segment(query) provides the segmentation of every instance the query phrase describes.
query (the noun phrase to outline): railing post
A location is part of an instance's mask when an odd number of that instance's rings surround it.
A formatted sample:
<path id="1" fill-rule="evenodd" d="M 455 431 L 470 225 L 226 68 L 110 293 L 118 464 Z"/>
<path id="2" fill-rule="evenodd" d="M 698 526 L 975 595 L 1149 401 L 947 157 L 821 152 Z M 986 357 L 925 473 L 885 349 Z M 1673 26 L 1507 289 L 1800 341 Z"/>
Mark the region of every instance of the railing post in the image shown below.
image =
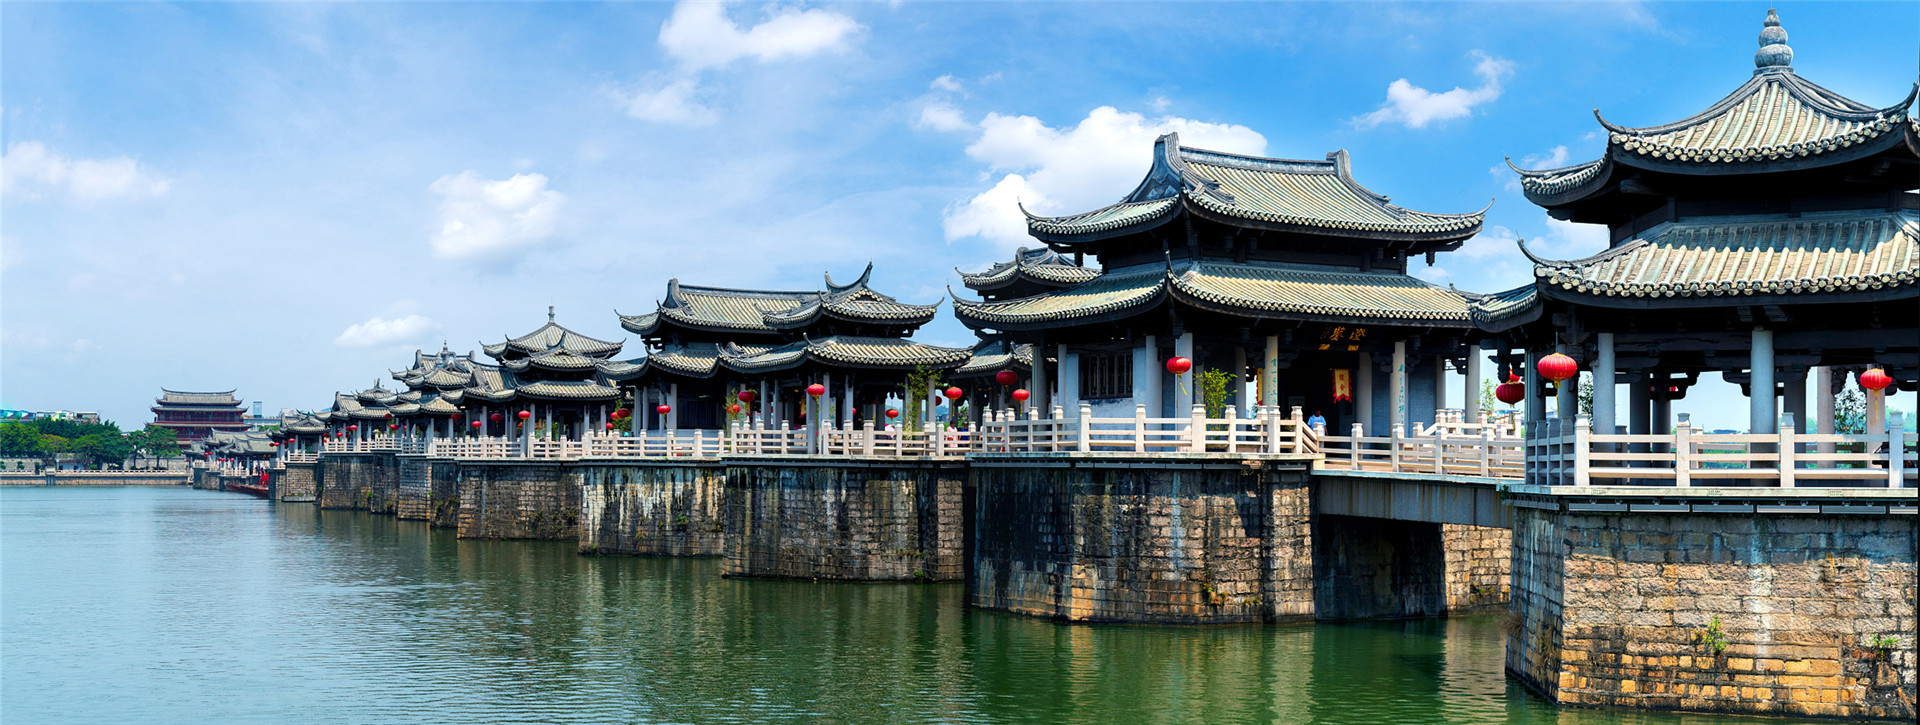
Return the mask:
<path id="1" fill-rule="evenodd" d="M 1191 407 L 1189 426 L 1189 451 L 1203 454 L 1206 450 L 1206 424 L 1205 409 L 1203 405 L 1196 404 Z"/>
<path id="2" fill-rule="evenodd" d="M 1260 412 L 1265 426 L 1266 450 L 1267 454 L 1276 454 L 1281 453 L 1282 438 L 1281 427 L 1281 419 L 1276 408 L 1266 408 Z M 1298 419 L 1292 419 L 1292 423 L 1298 424 Z M 1296 428 L 1296 436 L 1299 430 Z"/>
<path id="3" fill-rule="evenodd" d="M 1393 472 L 1401 472 L 1401 456 L 1405 427 L 1403 423 L 1394 423 L 1390 428 L 1389 455 L 1389 470 Z"/>
<path id="4" fill-rule="evenodd" d="M 1078 415 L 1079 415 L 1078 426 L 1076 433 L 1076 450 L 1081 453 L 1090 451 L 1090 442 L 1092 426 L 1092 409 L 1089 403 L 1081 402 L 1079 406 Z"/>
<path id="5" fill-rule="evenodd" d="M 1133 453 L 1146 453 L 1146 403 L 1134 403 L 1133 408 Z"/>
<path id="6" fill-rule="evenodd" d="M 1050 421 L 1048 425 L 1048 443 L 1047 452 L 1060 452 L 1061 429 L 1064 424 L 1064 409 L 1057 403 L 1051 407 Z"/>
<path id="7" fill-rule="evenodd" d="M 1362 438 L 1364 431 L 1364 426 L 1360 423 L 1354 423 L 1351 427 L 1351 435 L 1349 449 L 1350 470 L 1356 471 L 1361 470 L 1361 458 Z"/>
<path id="8" fill-rule="evenodd" d="M 875 426 L 875 420 L 869 419 L 865 421 L 863 433 L 862 452 L 864 456 L 872 456 L 874 452 Z"/>
<path id="9" fill-rule="evenodd" d="M 1888 487 L 1897 489 L 1904 486 L 1905 443 L 1902 416 L 1897 412 L 1888 413 L 1889 463 L 1888 468 L 1889 476 Z"/>
<path id="10" fill-rule="evenodd" d="M 1795 486 L 1796 451 L 1794 441 L 1798 424 L 1792 413 L 1788 412 L 1783 415 L 1778 433 L 1777 455 L 1777 469 L 1779 476 L 1779 485 L 1784 488 L 1790 488 Z"/>
<path id="11" fill-rule="evenodd" d="M 1591 435 L 1591 420 L 1585 415 L 1577 417 L 1575 424 L 1573 459 L 1573 486 L 1588 486 L 1590 479 L 1588 470 Z"/>
<path id="12" fill-rule="evenodd" d="M 1480 477 L 1491 477 L 1491 465 L 1492 435 L 1490 427 L 1482 426 L 1479 431 L 1478 463 Z"/>
<path id="13" fill-rule="evenodd" d="M 1682 420 L 1675 424 L 1673 431 L 1674 440 L 1672 446 L 1672 454 L 1674 458 L 1675 481 L 1677 487 L 1690 487 L 1690 473 L 1692 465 L 1690 432 L 1690 423 L 1686 420 Z"/>

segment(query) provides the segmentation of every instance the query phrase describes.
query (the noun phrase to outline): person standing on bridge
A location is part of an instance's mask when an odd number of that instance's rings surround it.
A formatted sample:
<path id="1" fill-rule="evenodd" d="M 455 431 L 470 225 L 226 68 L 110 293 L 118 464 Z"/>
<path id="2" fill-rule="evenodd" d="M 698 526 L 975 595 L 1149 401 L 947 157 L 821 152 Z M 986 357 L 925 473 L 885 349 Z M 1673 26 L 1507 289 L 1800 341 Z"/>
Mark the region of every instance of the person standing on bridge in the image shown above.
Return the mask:
<path id="1" fill-rule="evenodd" d="M 1326 422 L 1320 411 L 1316 410 L 1307 420 L 1309 427 L 1317 430 L 1324 429 Z"/>

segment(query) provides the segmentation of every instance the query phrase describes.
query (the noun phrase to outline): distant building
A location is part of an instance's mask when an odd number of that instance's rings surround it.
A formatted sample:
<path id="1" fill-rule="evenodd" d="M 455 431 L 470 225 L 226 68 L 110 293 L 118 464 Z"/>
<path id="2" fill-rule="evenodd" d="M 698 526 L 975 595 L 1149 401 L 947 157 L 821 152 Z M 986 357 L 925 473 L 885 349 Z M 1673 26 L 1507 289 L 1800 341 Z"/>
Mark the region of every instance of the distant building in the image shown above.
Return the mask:
<path id="1" fill-rule="evenodd" d="M 182 445 L 203 441 L 214 431 L 243 431 L 248 429 L 248 424 L 243 418 L 243 405 L 231 392 L 183 392 L 163 389 L 163 394 L 151 409 L 155 414 L 154 425 L 175 430 Z"/>

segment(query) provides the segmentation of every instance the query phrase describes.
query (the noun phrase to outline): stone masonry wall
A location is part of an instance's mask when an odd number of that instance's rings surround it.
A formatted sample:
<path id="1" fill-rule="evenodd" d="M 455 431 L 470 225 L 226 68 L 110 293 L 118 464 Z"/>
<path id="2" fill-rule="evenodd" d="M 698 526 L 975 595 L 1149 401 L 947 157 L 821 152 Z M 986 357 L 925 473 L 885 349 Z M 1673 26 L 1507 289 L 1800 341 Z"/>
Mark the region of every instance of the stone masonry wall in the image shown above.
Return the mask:
<path id="1" fill-rule="evenodd" d="M 750 460 L 729 460 L 725 475 L 725 555 L 722 576 L 786 577 L 855 580 L 959 580 L 965 575 L 963 516 L 964 464 L 902 461 L 895 459 L 844 459 L 825 466 L 792 459 Z"/>
<path id="2" fill-rule="evenodd" d="M 1314 539 L 1315 619 L 1322 621 L 1412 618 L 1438 616 L 1446 612 L 1446 553 L 1442 545 L 1441 524 L 1336 515 L 1318 515 L 1313 520 Z"/>
<path id="3" fill-rule="evenodd" d="M 428 518 L 430 528 L 457 529 L 459 525 L 461 501 L 460 496 L 461 464 L 452 460 L 437 460 L 430 463 L 430 476 L 428 496 L 429 511 Z"/>
<path id="4" fill-rule="evenodd" d="M 431 493 L 432 473 L 432 461 L 420 455 L 398 455 L 397 460 L 395 517 L 404 520 L 430 520 L 432 511 Z"/>
<path id="5" fill-rule="evenodd" d="M 578 540 L 581 506 L 581 476 L 573 465 L 554 462 L 486 462 L 460 464 L 458 490 L 458 538 L 501 539 Z"/>
<path id="6" fill-rule="evenodd" d="M 722 556 L 724 547 L 724 521 L 725 467 L 717 462 L 688 463 L 664 461 L 609 463 L 583 463 L 579 466 L 583 480 L 580 549 L 583 554 L 618 554 L 666 556 Z"/>
<path id="7" fill-rule="evenodd" d="M 1914 517 L 1881 515 L 1585 514 L 1516 508 L 1512 614 L 1507 650 L 1509 671 L 1556 702 L 1581 705 L 1858 718 L 1912 719 L 1915 675 L 1916 523 Z"/>
<path id="8" fill-rule="evenodd" d="M 1169 461 L 1164 455 L 1141 461 L 1094 456 L 1049 456 L 1024 465 L 973 465 L 973 538 L 968 600 L 974 607 L 1070 621 L 1187 624 L 1204 624 L 1311 619 L 1313 612 L 1311 509 L 1305 471 L 1252 468 L 1239 461 Z"/>
<path id="9" fill-rule="evenodd" d="M 1445 601 L 1447 614 L 1453 615 L 1501 611 L 1506 611 L 1509 597 L 1512 531 L 1504 528 L 1449 524 L 1441 524 L 1441 539 L 1445 554 Z"/>
<path id="10" fill-rule="evenodd" d="M 287 463 L 281 471 L 275 491 L 279 501 L 312 501 L 316 494 L 316 478 L 318 463 Z"/>
<path id="11" fill-rule="evenodd" d="M 320 464 L 322 471 L 319 481 L 320 490 L 319 503 L 323 509 L 355 509 L 390 515 L 395 514 L 398 503 L 399 464 L 397 455 L 389 452 L 372 453 L 334 453 L 322 455 Z"/>

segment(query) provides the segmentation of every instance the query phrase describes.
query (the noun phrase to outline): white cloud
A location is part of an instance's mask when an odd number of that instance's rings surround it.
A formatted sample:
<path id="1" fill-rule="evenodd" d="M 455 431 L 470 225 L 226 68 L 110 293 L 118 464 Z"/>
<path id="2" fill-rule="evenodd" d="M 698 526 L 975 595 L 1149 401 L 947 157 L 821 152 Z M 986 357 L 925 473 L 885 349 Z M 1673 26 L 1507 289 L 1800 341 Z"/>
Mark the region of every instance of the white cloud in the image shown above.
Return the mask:
<path id="1" fill-rule="evenodd" d="M 806 10 L 768 6 L 768 20 L 744 30 L 726 16 L 725 5 L 715 2 L 680 2 L 660 30 L 659 41 L 668 54 L 689 70 L 722 67 L 742 58 L 752 58 L 763 62 L 845 51 L 866 28 L 845 15 L 818 9 Z"/>
<path id="2" fill-rule="evenodd" d="M 649 88 L 643 88 L 620 96 L 629 116 L 637 119 L 691 126 L 708 126 L 717 120 L 717 113 L 699 101 L 701 92 L 694 77 L 686 76 L 668 82 L 655 84 Z"/>
<path id="3" fill-rule="evenodd" d="M 129 157 L 99 160 L 91 159 L 70 159 L 48 149 L 38 141 L 12 143 L 0 158 L 0 196 L 36 200 L 55 195 L 81 201 L 148 198 L 162 195 L 168 190 L 170 182 L 154 174 Z"/>
<path id="4" fill-rule="evenodd" d="M 942 102 L 933 102 L 923 107 L 916 125 L 922 128 L 945 132 L 959 131 L 973 128 L 973 124 L 966 121 L 959 109 L 948 103 Z"/>
<path id="5" fill-rule="evenodd" d="M 336 338 L 335 344 L 344 347 L 370 347 L 414 342 L 439 326 L 431 319 L 415 313 L 389 320 L 378 317 L 373 317 L 362 323 L 351 325 Z"/>
<path id="6" fill-rule="evenodd" d="M 1548 233 L 1529 241 L 1528 247 L 1537 255 L 1555 259 L 1571 259 L 1582 258 L 1606 250 L 1609 245 L 1609 230 L 1605 225 L 1572 222 L 1555 219 L 1549 216 L 1545 218 Z"/>
<path id="7" fill-rule="evenodd" d="M 1023 203 L 1029 212 L 1054 215 L 1086 211 L 1113 203 L 1139 183 L 1150 166 L 1153 140 L 1164 133 L 1178 132 L 1184 145 L 1230 152 L 1259 155 L 1266 152 L 1266 138 L 1246 126 L 1219 124 L 1174 117 L 1151 118 L 1105 106 L 1093 110 L 1074 127 L 1051 128 L 1035 117 L 991 113 L 979 124 L 980 136 L 965 150 L 969 156 L 987 163 L 991 172 L 1009 172 L 990 189 L 947 209 L 943 226 L 947 240 L 978 236 L 1010 246 L 1032 243 L 1016 203 Z"/>
<path id="8" fill-rule="evenodd" d="M 962 92 L 962 86 L 954 76 L 949 74 L 941 76 L 932 81 L 929 86 L 931 90 L 936 90 L 957 93 Z"/>
<path id="9" fill-rule="evenodd" d="M 1404 77 L 1389 84 L 1386 103 L 1375 111 L 1353 119 L 1354 126 L 1369 128 L 1385 123 L 1400 123 L 1409 128 L 1422 128 L 1435 121 L 1442 121 L 1469 116 L 1473 107 L 1497 99 L 1502 93 L 1502 81 L 1513 73 L 1513 62 L 1489 56 L 1479 50 L 1471 53 L 1479 60 L 1474 71 L 1481 81 L 1481 86 L 1471 89 L 1459 87 L 1438 94 L 1413 85 Z"/>
<path id="10" fill-rule="evenodd" d="M 542 243 L 552 238 L 558 227 L 558 212 L 565 200 L 564 194 L 547 188 L 548 178 L 540 174 L 518 174 L 506 180 L 490 181 L 470 170 L 457 174 L 444 176 L 429 185 L 429 190 L 443 197 L 439 210 L 440 228 L 430 241 L 436 256 L 451 259 L 494 257 L 526 246 Z"/>
<path id="11" fill-rule="evenodd" d="M 1566 166 L 1571 153 L 1566 145 L 1558 145 L 1545 154 L 1528 154 L 1516 161 L 1515 165 L 1528 170 L 1550 169 Z M 1495 177 L 1503 179 L 1505 188 L 1510 191 L 1521 191 L 1520 179 L 1505 162 L 1491 166 L 1489 170 Z"/>

